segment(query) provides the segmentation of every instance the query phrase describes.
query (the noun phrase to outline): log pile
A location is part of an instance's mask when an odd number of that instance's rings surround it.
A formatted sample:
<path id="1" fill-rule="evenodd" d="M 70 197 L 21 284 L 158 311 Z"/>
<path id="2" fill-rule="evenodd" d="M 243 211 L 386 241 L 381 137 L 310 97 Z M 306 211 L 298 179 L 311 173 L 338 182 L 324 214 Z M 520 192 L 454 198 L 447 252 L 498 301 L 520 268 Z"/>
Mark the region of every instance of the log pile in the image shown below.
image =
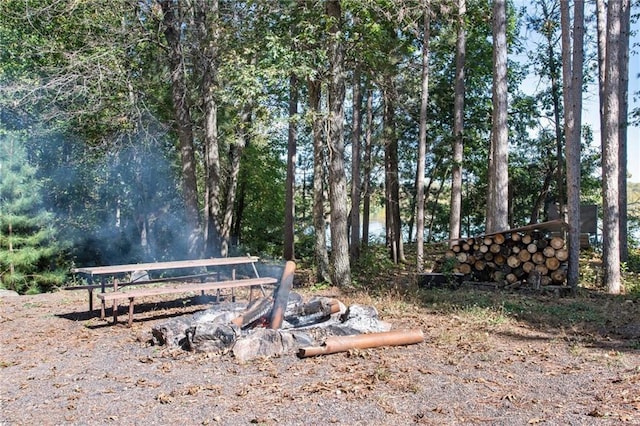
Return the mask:
<path id="1" fill-rule="evenodd" d="M 515 286 L 524 282 L 534 286 L 565 285 L 568 255 L 564 239 L 558 236 L 549 236 L 539 230 L 525 231 L 512 231 L 464 239 L 457 242 L 446 251 L 443 262 L 453 266 L 453 271 L 464 275 L 464 280 L 471 281 L 488 281 L 502 283 L 509 286 Z"/>

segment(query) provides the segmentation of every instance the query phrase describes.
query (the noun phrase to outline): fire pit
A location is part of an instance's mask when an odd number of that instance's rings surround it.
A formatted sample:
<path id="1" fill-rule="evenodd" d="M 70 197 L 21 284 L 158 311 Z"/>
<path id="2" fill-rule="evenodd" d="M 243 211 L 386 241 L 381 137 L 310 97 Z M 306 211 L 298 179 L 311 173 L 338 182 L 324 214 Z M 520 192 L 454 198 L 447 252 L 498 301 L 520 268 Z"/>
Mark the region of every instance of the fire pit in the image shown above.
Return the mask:
<path id="1" fill-rule="evenodd" d="M 153 327 L 152 333 L 156 344 L 183 348 L 184 350 L 222 354 L 230 354 L 240 361 L 246 361 L 256 358 L 296 354 L 303 357 L 334 353 L 356 348 L 367 348 L 379 346 L 420 343 L 424 338 L 421 330 L 407 331 L 391 331 L 391 325 L 379 319 L 378 313 L 375 307 L 355 304 L 348 307 L 338 300 L 325 297 L 315 297 L 305 302 L 299 294 L 291 292 L 295 264 L 288 262 L 281 280 L 272 297 L 260 298 L 249 304 L 219 302 L 207 310 L 190 316 L 170 320 Z"/>

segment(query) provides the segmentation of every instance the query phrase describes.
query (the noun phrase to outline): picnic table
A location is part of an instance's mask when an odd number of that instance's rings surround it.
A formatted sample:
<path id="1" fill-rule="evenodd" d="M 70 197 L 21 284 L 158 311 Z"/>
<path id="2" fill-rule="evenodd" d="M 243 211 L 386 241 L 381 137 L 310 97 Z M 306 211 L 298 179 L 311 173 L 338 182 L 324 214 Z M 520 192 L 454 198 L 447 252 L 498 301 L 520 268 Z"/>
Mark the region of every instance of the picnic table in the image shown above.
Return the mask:
<path id="1" fill-rule="evenodd" d="M 89 293 L 89 312 L 93 311 L 93 290 L 97 288 L 101 290 L 97 297 L 101 299 L 101 318 L 104 318 L 106 301 L 113 301 L 114 322 L 117 322 L 117 300 L 128 298 L 130 303 L 129 310 L 129 326 L 132 321 L 134 299 L 139 297 L 184 292 L 212 290 L 220 291 L 225 288 L 234 289 L 240 287 L 248 287 L 252 290 L 256 286 L 261 288 L 264 294 L 263 285 L 276 284 L 278 279 L 272 278 L 261 278 L 256 267 L 259 258 L 255 256 L 241 256 L 239 257 L 213 258 L 175 261 L 72 268 L 71 273 L 82 275 L 87 278 L 88 284 L 84 285 L 67 287 L 68 290 L 86 289 Z M 176 285 L 168 287 L 138 289 L 134 291 L 120 292 L 120 288 L 132 285 L 140 285 L 164 282 L 181 282 L 197 279 L 201 280 L 213 275 L 218 275 L 220 267 L 231 267 L 231 275 L 229 280 Z M 247 265 L 251 267 L 253 278 L 236 279 L 236 266 Z M 148 275 L 150 271 L 166 273 L 179 271 L 179 276 L 167 276 L 151 279 Z M 113 292 L 107 293 L 107 280 L 111 280 Z M 144 279 L 135 279 L 134 274 L 143 275 Z M 121 276 L 129 277 L 125 280 L 119 280 Z M 198 273 L 184 273 L 190 270 Z M 96 280 L 100 280 L 100 284 L 96 284 Z"/>

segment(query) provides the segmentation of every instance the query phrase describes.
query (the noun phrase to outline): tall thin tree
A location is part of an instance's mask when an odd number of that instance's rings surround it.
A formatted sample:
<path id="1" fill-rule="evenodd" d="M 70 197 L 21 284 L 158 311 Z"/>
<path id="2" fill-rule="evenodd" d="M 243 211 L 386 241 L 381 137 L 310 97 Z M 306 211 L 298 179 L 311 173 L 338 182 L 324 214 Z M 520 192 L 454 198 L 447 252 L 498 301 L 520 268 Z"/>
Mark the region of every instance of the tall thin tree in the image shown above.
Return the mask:
<path id="1" fill-rule="evenodd" d="M 425 184 L 425 172 L 427 141 L 427 119 L 428 97 L 429 73 L 429 49 L 430 27 L 430 0 L 424 0 L 424 7 L 422 53 L 422 78 L 418 152 L 418 157 L 416 185 L 416 232 L 417 254 L 417 271 L 422 272 L 424 268 L 424 224 Z"/>
<path id="2" fill-rule="evenodd" d="M 350 257 L 352 262 L 356 262 L 360 254 L 360 205 L 361 195 L 360 160 L 362 124 L 361 116 L 362 100 L 361 78 L 360 65 L 356 63 L 353 75 L 352 100 L 352 108 L 353 112 L 352 121 L 352 172 L 351 195 L 351 219 L 350 224 L 351 228 L 350 249 Z"/>
<path id="3" fill-rule="evenodd" d="M 295 206 L 294 200 L 295 190 L 296 149 L 297 151 L 296 131 L 298 108 L 298 85 L 296 75 L 291 75 L 289 86 L 289 117 L 288 132 L 287 155 L 287 166 L 285 196 L 285 212 L 283 256 L 285 260 L 295 260 L 294 241 L 294 228 Z"/>
<path id="4" fill-rule="evenodd" d="M 563 74 L 564 128 L 566 148 L 567 187 L 567 210 L 569 258 L 568 263 L 567 282 L 574 290 L 577 286 L 579 274 L 580 226 L 580 178 L 581 128 L 583 61 L 584 16 L 584 0 L 575 0 L 574 5 L 573 25 L 571 25 L 570 7 L 567 1 L 560 3 Z"/>
<path id="5" fill-rule="evenodd" d="M 454 119 L 453 128 L 453 158 L 450 217 L 449 228 L 449 239 L 454 240 L 459 238 L 461 229 L 462 199 L 462 173 L 463 151 L 464 111 L 465 85 L 464 81 L 465 75 L 466 47 L 466 30 L 465 26 L 466 4 L 466 0 L 458 0 L 457 20 L 456 57 L 456 72 L 454 90 L 454 108 L 453 115 Z"/>
<path id="6" fill-rule="evenodd" d="M 627 163 L 627 142 L 628 114 L 629 104 L 628 100 L 629 84 L 629 53 L 630 31 L 630 0 L 622 0 L 621 5 L 621 25 L 619 59 L 620 74 L 619 89 L 620 106 L 619 117 L 620 122 L 619 141 L 619 188 L 620 224 L 620 260 L 627 263 L 629 254 L 628 238 L 627 175 L 628 170 Z"/>
<path id="7" fill-rule="evenodd" d="M 491 145 L 490 154 L 488 207 L 486 225 L 486 232 L 490 233 L 508 229 L 508 180 L 508 96 L 507 73 L 507 29 L 506 0 L 494 0 L 493 7 L 493 102 Z"/>
<path id="8" fill-rule="evenodd" d="M 605 284 L 609 293 L 618 294 L 621 290 L 620 251 L 619 161 L 620 103 L 620 47 L 622 0 L 612 0 L 608 2 L 607 17 L 607 29 L 605 61 L 604 120 L 601 124 L 603 134 L 602 159 L 603 185 L 603 256 L 604 278 Z"/>

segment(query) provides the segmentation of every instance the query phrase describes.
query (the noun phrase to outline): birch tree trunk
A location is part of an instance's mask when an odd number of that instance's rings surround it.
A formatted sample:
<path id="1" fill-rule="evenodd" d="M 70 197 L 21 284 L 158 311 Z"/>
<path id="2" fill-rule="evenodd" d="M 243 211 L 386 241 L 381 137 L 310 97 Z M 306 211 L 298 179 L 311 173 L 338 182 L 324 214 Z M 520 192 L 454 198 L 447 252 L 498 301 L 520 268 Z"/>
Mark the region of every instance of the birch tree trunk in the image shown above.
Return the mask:
<path id="1" fill-rule="evenodd" d="M 427 143 L 427 139 L 426 135 L 427 127 L 428 89 L 429 79 L 429 49 L 430 27 L 430 0 L 425 0 L 424 9 L 422 52 L 422 76 L 421 97 L 418 152 L 418 159 L 416 179 L 416 234 L 417 256 L 417 271 L 421 273 L 424 269 L 424 224 L 425 184 L 425 170 Z"/>
<path id="2" fill-rule="evenodd" d="M 466 0 L 458 0 L 457 34 L 456 47 L 456 69 L 453 118 L 454 116 L 453 131 L 454 129 L 453 152 L 452 185 L 451 190 L 451 207 L 449 229 L 449 239 L 454 240 L 460 238 L 461 225 L 462 187 L 463 138 L 464 128 L 465 71 L 464 70 L 466 58 L 466 28 L 465 24 L 466 6 Z"/>
<path id="3" fill-rule="evenodd" d="M 493 102 L 491 150 L 492 158 L 492 164 L 490 168 L 489 183 L 491 194 L 487 220 L 487 233 L 500 231 L 508 228 L 508 132 L 507 113 L 508 103 L 507 65 L 506 10 L 506 0 L 494 0 L 493 9 Z"/>
<path id="4" fill-rule="evenodd" d="M 329 193 L 331 212 L 331 254 L 333 266 L 332 271 L 332 284 L 342 287 L 351 287 L 351 276 L 347 232 L 347 195 L 344 156 L 344 108 L 345 90 L 343 33 L 341 4 L 339 0 L 327 0 L 325 4 L 326 12 L 330 20 L 328 43 L 329 75 L 329 120 L 327 140 L 329 151 Z"/>
<path id="5" fill-rule="evenodd" d="M 620 70 L 619 65 L 621 25 L 621 0 L 612 0 L 608 2 L 607 19 L 607 41 L 605 62 L 604 121 L 601 126 L 603 133 L 602 160 L 603 184 L 603 247 L 604 281 L 609 293 L 614 294 L 619 294 L 621 290 L 620 249 L 619 166 L 620 96 Z"/>

